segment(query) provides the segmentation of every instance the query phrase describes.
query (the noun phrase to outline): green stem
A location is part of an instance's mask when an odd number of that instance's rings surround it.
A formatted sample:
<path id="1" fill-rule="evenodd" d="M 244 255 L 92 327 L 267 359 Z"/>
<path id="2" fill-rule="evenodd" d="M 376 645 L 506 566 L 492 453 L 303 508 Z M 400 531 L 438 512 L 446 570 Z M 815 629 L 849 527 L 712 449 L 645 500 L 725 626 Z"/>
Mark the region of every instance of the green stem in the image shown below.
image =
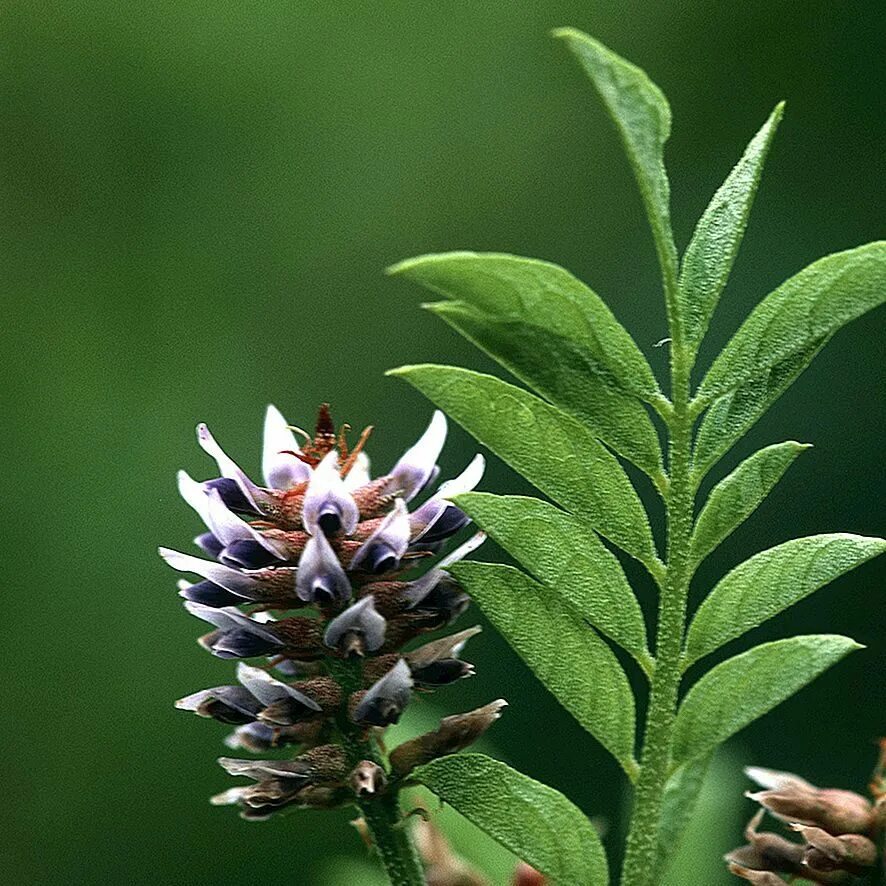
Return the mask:
<path id="1" fill-rule="evenodd" d="M 424 870 L 409 833 L 401 818 L 398 801 L 399 787 L 394 783 L 384 792 L 358 798 L 355 802 L 367 826 L 374 850 L 384 867 L 392 886 L 426 886 Z M 384 768 L 384 761 L 374 740 L 366 738 L 363 730 L 351 722 L 346 710 L 342 710 L 336 724 L 340 742 L 348 755 L 352 767 L 364 760 L 369 760 Z M 362 662 L 328 657 L 326 661 L 327 670 L 344 689 L 346 698 L 362 685 Z"/>
<path id="2" fill-rule="evenodd" d="M 625 886 L 650 886 L 658 848 L 658 835 L 664 792 L 671 762 L 673 734 L 681 672 L 680 663 L 686 616 L 687 595 L 691 574 L 690 548 L 694 503 L 694 488 L 691 471 L 692 417 L 689 410 L 689 383 L 690 361 L 686 352 L 676 341 L 672 348 L 672 376 L 673 412 L 669 419 L 669 483 L 666 504 L 668 531 L 666 576 L 660 596 L 656 648 L 656 665 L 652 677 L 639 776 L 637 781 L 621 883 Z"/>
<path id="3" fill-rule="evenodd" d="M 392 886 L 426 886 L 423 868 L 410 836 L 402 821 L 395 792 L 389 792 L 380 796 L 358 800 L 358 805 L 373 841 L 373 845 L 386 871 Z"/>

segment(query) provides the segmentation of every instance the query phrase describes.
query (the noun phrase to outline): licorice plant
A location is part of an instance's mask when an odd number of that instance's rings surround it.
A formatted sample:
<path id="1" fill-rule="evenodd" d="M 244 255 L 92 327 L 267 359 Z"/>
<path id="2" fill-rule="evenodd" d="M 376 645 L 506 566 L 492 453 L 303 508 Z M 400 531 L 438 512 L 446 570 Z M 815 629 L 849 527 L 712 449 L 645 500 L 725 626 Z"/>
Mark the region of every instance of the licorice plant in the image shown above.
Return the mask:
<path id="1" fill-rule="evenodd" d="M 497 718 L 504 702 L 443 720 L 438 730 L 386 752 L 381 733 L 401 712 L 413 689 L 435 687 L 471 673 L 458 655 L 473 629 L 407 649 L 420 633 L 448 625 L 472 599 L 564 707 L 617 760 L 631 785 L 633 800 L 621 876 L 623 886 L 659 884 L 688 821 L 715 748 L 860 646 L 848 637 L 822 634 L 765 642 L 703 671 L 704 658 L 886 548 L 884 540 L 837 533 L 790 540 L 754 556 L 721 578 L 689 619 L 688 592 L 697 566 L 752 513 L 807 445 L 789 441 L 760 449 L 715 485 L 696 516 L 699 486 L 716 464 L 791 384 L 838 329 L 886 298 L 886 242 L 829 255 L 789 279 L 759 303 L 694 387 L 696 356 L 738 251 L 763 165 L 783 109 L 777 106 L 705 210 L 681 258 L 672 237 L 663 149 L 671 128 L 668 102 L 644 73 L 580 31 L 556 31 L 575 54 L 616 124 L 639 187 L 657 251 L 669 329 L 670 376 L 666 394 L 643 353 L 595 292 L 555 264 L 503 254 L 451 253 L 407 260 L 391 270 L 445 297 L 428 307 L 532 390 L 462 368 L 425 364 L 393 370 L 440 407 L 427 433 L 388 474 L 370 481 L 360 439 L 353 451 L 322 409 L 316 432 L 301 449 L 279 412 L 269 409 L 265 440 L 265 488 L 254 485 L 200 425 L 199 442 L 217 462 L 221 477 L 198 483 L 181 474 L 179 489 L 209 528 L 197 541 L 213 562 L 162 549 L 170 565 L 204 580 L 180 587 L 188 610 L 215 628 L 199 642 L 220 658 L 269 658 L 263 667 L 238 664 L 237 683 L 199 691 L 181 700 L 178 707 L 236 725 L 228 746 L 253 751 L 294 744 L 294 759 L 221 759 L 226 771 L 257 782 L 225 791 L 214 802 L 238 804 L 245 818 L 262 818 L 291 807 L 356 806 L 393 884 L 421 884 L 425 876 L 397 807 L 400 788 L 421 783 L 531 865 L 551 885 L 602 886 L 610 882 L 606 852 L 590 821 L 563 795 L 482 754 L 457 754 Z M 481 457 L 411 513 L 406 505 L 432 481 L 445 430 L 444 412 L 550 499 L 473 492 L 483 468 Z M 482 539 L 477 534 L 428 570 L 421 567 L 470 518 L 521 567 L 459 560 Z M 796 865 L 827 864 L 848 842 L 812 816 L 792 857 Z M 643 565 L 656 589 L 658 610 L 651 649 L 643 612 L 613 548 Z M 647 512 L 621 460 L 646 475 L 663 503 L 667 529 L 665 550 L 656 549 Z M 777 873 L 753 868 L 760 843 L 756 819 L 732 868 L 755 883 L 779 882 Z M 639 748 L 634 692 L 614 645 L 649 683 Z M 882 815 L 866 818 L 861 836 L 882 852 Z M 868 844 L 848 841 L 868 854 L 852 871 L 874 870 Z M 267 612 L 303 608 L 314 613 L 272 619 Z M 802 867 L 806 879 L 838 883 L 831 875 Z M 819 789 L 793 784 L 808 802 Z"/>
<path id="2" fill-rule="evenodd" d="M 621 882 L 626 886 L 660 883 L 717 746 L 860 646 L 838 635 L 796 636 L 752 647 L 701 673 L 704 658 L 886 548 L 882 539 L 839 533 L 790 540 L 753 556 L 720 579 L 688 621 L 687 593 L 698 565 L 751 514 L 807 445 L 790 441 L 766 447 L 745 460 L 715 486 L 696 517 L 698 487 L 714 466 L 794 381 L 837 330 L 886 299 L 886 243 L 877 242 L 827 256 L 793 276 L 760 302 L 694 387 L 691 379 L 699 349 L 737 254 L 760 175 L 784 106 L 778 104 L 705 210 L 681 258 L 672 236 L 663 149 L 672 125 L 668 102 L 644 72 L 578 30 L 555 31 L 577 58 L 615 123 L 640 190 L 658 257 L 669 329 L 670 389 L 666 395 L 641 350 L 595 292 L 555 264 L 504 254 L 451 253 L 406 260 L 390 270 L 445 298 L 427 307 L 532 390 L 465 369 L 439 365 L 406 366 L 392 373 L 408 381 L 551 500 L 473 492 L 453 500 L 522 567 L 476 562 L 457 564 L 452 573 L 559 702 L 618 760 L 632 787 L 633 801 Z M 539 834 L 517 816 L 509 793 L 480 778 L 481 760 L 470 756 L 438 760 L 423 776 L 429 787 L 494 835 L 508 828 L 511 846 L 557 884 L 606 884 L 608 877 L 602 852 L 579 848 L 595 835 L 565 825 Z M 650 650 L 642 610 L 610 545 L 642 564 L 658 590 L 654 650 Z M 668 529 L 665 551 L 657 551 L 645 508 L 619 459 L 646 475 L 662 500 Z M 621 647 L 649 682 L 641 745 L 635 750 L 635 700 L 628 677 L 609 644 Z M 688 668 L 693 684 L 682 693 Z"/>

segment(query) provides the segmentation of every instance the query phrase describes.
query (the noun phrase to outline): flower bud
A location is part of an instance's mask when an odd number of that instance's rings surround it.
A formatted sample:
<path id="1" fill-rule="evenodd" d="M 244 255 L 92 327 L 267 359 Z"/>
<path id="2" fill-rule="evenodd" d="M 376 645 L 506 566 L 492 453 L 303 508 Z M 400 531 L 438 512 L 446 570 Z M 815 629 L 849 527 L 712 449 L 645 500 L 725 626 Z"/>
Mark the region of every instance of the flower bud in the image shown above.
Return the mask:
<path id="1" fill-rule="evenodd" d="M 365 796 L 384 791 L 387 781 L 384 771 L 377 763 L 367 760 L 362 760 L 353 770 L 348 779 L 348 784 L 357 796 Z"/>
<path id="2" fill-rule="evenodd" d="M 868 833 L 873 829 L 875 822 L 874 812 L 870 802 L 860 795 L 850 791 L 835 789 L 816 789 L 790 787 L 781 789 L 746 793 L 747 797 L 759 803 L 781 820 L 820 827 L 832 834 Z"/>
<path id="3" fill-rule="evenodd" d="M 877 856 L 877 847 L 870 838 L 857 834 L 835 836 L 820 828 L 795 823 L 790 827 L 802 835 L 808 845 L 805 856 L 805 865 L 816 871 L 831 871 L 840 870 L 859 875 L 864 873 L 876 864 Z"/>
<path id="4" fill-rule="evenodd" d="M 443 718 L 438 729 L 403 743 L 391 752 L 390 759 L 392 770 L 401 777 L 407 775 L 416 767 L 438 757 L 460 751 L 474 742 L 500 717 L 502 710 L 508 705 L 505 700 L 499 699 L 482 707 L 466 713 Z"/>

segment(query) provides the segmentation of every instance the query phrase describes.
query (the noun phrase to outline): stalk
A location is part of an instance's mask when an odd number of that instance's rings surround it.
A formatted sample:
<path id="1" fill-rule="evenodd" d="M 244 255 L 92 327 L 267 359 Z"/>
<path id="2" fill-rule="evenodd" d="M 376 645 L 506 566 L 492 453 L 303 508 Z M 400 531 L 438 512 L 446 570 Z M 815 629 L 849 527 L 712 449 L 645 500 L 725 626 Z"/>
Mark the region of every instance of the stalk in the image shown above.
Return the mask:
<path id="1" fill-rule="evenodd" d="M 367 827 L 374 851 L 384 868 L 392 886 L 426 886 L 423 866 L 407 829 L 401 819 L 398 797 L 400 788 L 393 783 L 384 792 L 359 798 L 355 802 Z M 346 711 L 342 711 L 336 723 L 341 744 L 348 754 L 352 767 L 364 760 L 369 760 L 384 768 L 384 762 L 374 739 L 364 739 L 362 729 L 350 721 Z M 326 661 L 328 670 L 345 690 L 346 696 L 359 688 L 362 682 L 362 661 L 349 661 L 328 657 Z"/>
<path id="2" fill-rule="evenodd" d="M 655 668 L 652 677 L 640 765 L 621 881 L 622 886 L 650 886 L 656 861 L 659 827 L 664 793 L 672 755 L 673 734 L 681 672 L 681 651 L 685 626 L 688 588 L 691 577 L 690 548 L 694 503 L 694 487 L 691 469 L 691 453 L 693 418 L 689 408 L 690 358 L 677 339 L 672 346 L 671 365 L 673 409 L 667 419 L 669 435 L 669 481 L 665 501 L 668 533 L 665 580 L 660 594 L 656 645 Z"/>

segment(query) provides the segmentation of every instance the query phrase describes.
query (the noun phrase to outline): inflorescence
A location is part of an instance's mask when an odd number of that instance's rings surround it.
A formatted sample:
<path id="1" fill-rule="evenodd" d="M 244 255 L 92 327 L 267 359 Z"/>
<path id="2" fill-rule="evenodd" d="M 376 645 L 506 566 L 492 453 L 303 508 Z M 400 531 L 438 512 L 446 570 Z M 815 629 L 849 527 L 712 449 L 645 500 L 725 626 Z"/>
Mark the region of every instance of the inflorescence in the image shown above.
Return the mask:
<path id="1" fill-rule="evenodd" d="M 225 742 L 230 749 L 257 752 L 292 745 L 298 752 L 292 759 L 219 759 L 227 773 L 252 779 L 254 784 L 232 788 L 211 799 L 214 804 L 239 804 L 243 818 L 262 819 L 285 807 L 338 807 L 395 791 L 415 766 L 467 746 L 497 719 L 506 702 L 500 700 L 468 713 L 444 718 L 437 730 L 406 742 L 386 755 L 380 738 L 385 727 L 397 722 L 414 691 L 432 689 L 472 675 L 473 667 L 459 658 L 466 641 L 480 630 L 477 626 L 405 651 L 404 647 L 421 634 L 448 626 L 468 607 L 468 598 L 446 568 L 475 549 L 485 539 L 481 532 L 413 578 L 469 520 L 448 498 L 473 489 L 483 476 L 484 459 L 478 454 L 459 476 L 443 484 L 411 513 L 407 505 L 434 483 L 447 430 L 444 414 L 436 412 L 424 434 L 385 475 L 372 480 L 364 447 L 370 428 L 349 449 L 346 426 L 337 433 L 326 405 L 322 406 L 313 436 L 290 426 L 275 407 L 268 406 L 264 431 L 263 469 L 265 486 L 258 486 L 226 455 L 203 423 L 197 427 L 198 444 L 216 461 L 221 477 L 198 483 L 182 470 L 177 477 L 180 493 L 208 527 L 194 541 L 213 561 L 161 547 L 160 554 L 173 569 L 198 575 L 202 581 L 178 583 L 186 610 L 214 627 L 198 643 L 219 658 L 238 659 L 235 684 L 203 689 L 177 701 L 176 707 L 235 726 Z M 244 659 L 261 659 L 261 666 L 247 664 Z M 300 448 L 294 432 L 305 438 Z"/>

